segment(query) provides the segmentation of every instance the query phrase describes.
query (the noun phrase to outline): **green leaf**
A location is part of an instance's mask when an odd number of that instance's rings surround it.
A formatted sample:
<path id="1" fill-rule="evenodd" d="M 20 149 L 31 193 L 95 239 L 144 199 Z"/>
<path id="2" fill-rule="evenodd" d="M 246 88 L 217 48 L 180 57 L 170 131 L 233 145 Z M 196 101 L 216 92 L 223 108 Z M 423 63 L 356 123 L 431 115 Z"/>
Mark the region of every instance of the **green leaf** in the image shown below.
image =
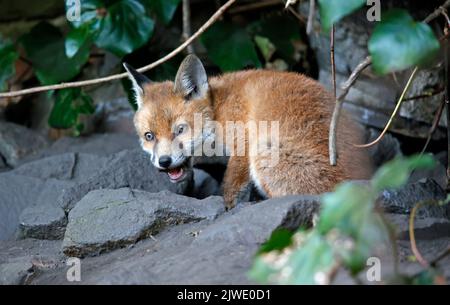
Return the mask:
<path id="1" fill-rule="evenodd" d="M 276 15 L 276 16 L 268 18 L 264 20 L 255 22 L 248 27 L 248 30 L 251 35 L 257 35 L 255 38 L 259 36 L 266 38 L 275 46 L 277 52 L 280 56 L 291 64 L 295 62 L 294 54 L 295 55 L 294 41 L 301 39 L 300 34 L 300 29 L 298 23 L 292 19 L 285 16 L 280 16 Z M 257 46 L 261 47 L 261 46 L 257 41 Z M 262 51 L 264 57 L 264 51 Z"/>
<path id="2" fill-rule="evenodd" d="M 21 42 L 26 52 L 28 58 L 31 62 L 37 77 L 42 84 L 53 84 L 70 80 L 78 74 L 83 66 L 89 60 L 89 46 L 84 44 L 72 58 L 66 57 L 65 40 L 60 31 L 55 27 L 45 22 L 37 24 L 28 34 L 23 36 Z"/>
<path id="3" fill-rule="evenodd" d="M 408 12 L 398 9 L 390 11 L 382 16 L 382 21 L 377 24 L 371 37 L 368 44 L 369 51 L 372 58 L 374 71 L 380 74 L 384 74 L 394 71 L 402 70 L 412 66 L 419 65 L 427 62 L 433 58 L 439 50 L 440 46 L 439 42 L 429 25 L 422 22 L 415 22 Z"/>
<path id="4" fill-rule="evenodd" d="M 73 58 L 77 54 L 79 50 L 85 47 L 89 47 L 92 42 L 92 34 L 87 26 L 83 26 L 85 27 L 80 27 L 72 29 L 68 34 L 65 41 L 65 50 L 67 58 Z"/>
<path id="5" fill-rule="evenodd" d="M 172 19 L 175 12 L 180 2 L 180 0 L 145 0 L 146 5 L 150 8 L 150 10 L 154 12 L 157 16 L 165 25 L 169 24 Z"/>
<path id="6" fill-rule="evenodd" d="M 248 66 L 252 66 L 260 68 L 261 64 L 258 58 L 255 47 L 248 33 L 240 27 L 229 23 L 218 22 L 202 35 L 201 41 L 207 50 L 209 58 L 224 71 L 228 71 L 239 70 Z"/>
<path id="7" fill-rule="evenodd" d="M 375 191 L 379 192 L 385 189 L 390 188 L 396 188 L 400 187 L 406 183 L 412 171 L 416 169 L 423 168 L 433 168 L 435 164 L 434 159 L 429 155 L 417 155 L 407 158 L 397 158 L 389 162 L 384 165 L 377 171 L 372 179 L 372 185 Z"/>
<path id="8" fill-rule="evenodd" d="M 294 248 L 290 248 L 289 251 L 280 253 L 277 252 L 263 253 L 257 256 L 253 265 L 248 275 L 252 279 L 264 283 L 276 282 L 282 284 L 324 284 L 329 278 L 330 272 L 335 262 L 333 251 L 332 247 L 326 239 L 314 232 L 310 233 L 298 232 L 294 238 L 304 240 L 301 246 Z"/>
<path id="9" fill-rule="evenodd" d="M 319 0 L 319 10 L 321 21 L 322 26 L 325 31 L 329 31 L 334 24 L 344 17 L 350 14 L 361 7 L 366 4 L 366 0 Z"/>
<path id="10" fill-rule="evenodd" d="M 117 1 L 107 8 L 106 16 L 102 18 L 100 29 L 95 41 L 97 46 L 105 49 L 120 57 L 130 53 L 142 46 L 149 40 L 153 32 L 154 26 L 154 21 L 146 15 L 145 7 L 139 1 L 133 0 Z"/>
<path id="11" fill-rule="evenodd" d="M 78 122 L 78 118 L 80 114 L 92 114 L 95 109 L 91 97 L 78 88 L 72 89 L 63 89 L 57 93 L 55 102 L 49 118 L 49 125 L 54 128 L 65 129 L 75 127 L 75 132 L 80 132 L 80 127 L 83 128 Z"/>
<path id="12" fill-rule="evenodd" d="M 259 250 L 258 254 L 259 254 L 276 250 L 281 250 L 291 245 L 292 241 L 293 232 L 286 229 L 278 229 L 273 232 L 272 233 L 268 241 L 267 241 L 263 244 Z"/>
<path id="13" fill-rule="evenodd" d="M 79 21 L 71 22 L 76 29 L 85 27 L 89 33 L 86 37 L 92 37 L 96 45 L 111 52 L 120 57 L 130 53 L 142 46 L 150 39 L 154 29 L 154 22 L 147 14 L 145 7 L 140 0 L 84 0 L 81 4 L 81 17 Z"/>
<path id="14" fill-rule="evenodd" d="M 275 47 L 268 38 L 256 35 L 254 39 L 256 44 L 261 52 L 266 62 L 270 61 L 271 57 L 275 53 L 276 49 Z"/>
<path id="15" fill-rule="evenodd" d="M 4 40 L 0 37 L 0 91 L 3 91 L 7 89 L 6 83 L 11 77 L 15 75 L 15 63 L 19 56 L 13 45 L 10 41 Z"/>
<path id="16" fill-rule="evenodd" d="M 334 193 L 328 193 L 322 196 L 322 207 L 319 221 L 317 225 L 317 229 L 321 234 L 325 234 L 334 229 L 339 229 L 340 231 L 353 237 L 357 235 L 369 212 L 371 212 L 373 206 L 372 201 L 374 196 L 368 187 L 351 182 L 345 182 L 337 187 Z"/>

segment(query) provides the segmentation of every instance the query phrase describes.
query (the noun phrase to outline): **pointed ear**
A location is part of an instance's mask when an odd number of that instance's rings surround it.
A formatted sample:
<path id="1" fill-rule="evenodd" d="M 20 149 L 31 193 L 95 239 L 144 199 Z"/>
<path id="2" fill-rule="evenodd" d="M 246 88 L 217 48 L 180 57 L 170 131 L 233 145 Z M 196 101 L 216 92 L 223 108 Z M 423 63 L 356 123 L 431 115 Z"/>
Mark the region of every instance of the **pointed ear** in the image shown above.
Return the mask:
<path id="1" fill-rule="evenodd" d="M 206 97 L 209 87 L 206 72 L 200 60 L 195 55 L 191 54 L 186 57 L 181 64 L 177 73 L 175 81 L 174 90 L 175 93 L 180 94 L 187 100 L 191 100 L 200 99 Z"/>
<path id="2" fill-rule="evenodd" d="M 141 107 L 143 102 L 142 98 L 144 95 L 144 88 L 145 84 L 148 84 L 152 82 L 144 75 L 140 73 L 127 63 L 123 63 L 124 68 L 125 68 L 128 73 L 129 79 L 131 80 L 133 87 L 133 91 L 134 91 L 138 107 L 139 108 Z"/>

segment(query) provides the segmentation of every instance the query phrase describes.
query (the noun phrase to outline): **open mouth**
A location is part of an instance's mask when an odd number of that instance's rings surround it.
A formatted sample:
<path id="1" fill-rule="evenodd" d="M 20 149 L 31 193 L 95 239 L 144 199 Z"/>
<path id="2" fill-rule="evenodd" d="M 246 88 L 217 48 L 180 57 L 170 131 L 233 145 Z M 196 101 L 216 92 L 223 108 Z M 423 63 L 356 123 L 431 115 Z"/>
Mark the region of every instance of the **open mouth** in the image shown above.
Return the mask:
<path id="1" fill-rule="evenodd" d="M 184 163 L 177 167 L 175 167 L 163 170 L 162 171 L 167 173 L 168 176 L 171 182 L 176 183 L 181 181 L 185 179 L 187 175 L 186 175 L 188 163 L 189 163 L 189 157 Z"/>

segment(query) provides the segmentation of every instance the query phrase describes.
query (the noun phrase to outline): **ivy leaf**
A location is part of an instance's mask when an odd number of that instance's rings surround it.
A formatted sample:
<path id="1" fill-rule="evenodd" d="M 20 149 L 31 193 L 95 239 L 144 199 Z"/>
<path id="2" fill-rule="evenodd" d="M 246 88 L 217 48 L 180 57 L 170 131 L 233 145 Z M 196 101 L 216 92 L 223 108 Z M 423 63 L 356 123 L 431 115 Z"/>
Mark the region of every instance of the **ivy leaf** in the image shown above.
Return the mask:
<path id="1" fill-rule="evenodd" d="M 252 36 L 257 35 L 256 37 L 261 36 L 266 38 L 276 47 L 276 51 L 287 61 L 291 64 L 295 62 L 294 58 L 295 50 L 293 42 L 301 39 L 300 34 L 300 30 L 297 22 L 290 18 L 286 18 L 285 16 L 276 16 L 264 20 L 255 22 L 248 27 L 248 30 Z M 259 47 L 261 44 L 257 43 Z"/>
<path id="2" fill-rule="evenodd" d="M 439 51 L 440 45 L 430 26 L 422 22 L 415 22 L 411 16 L 404 10 L 396 9 L 390 11 L 382 16 L 382 21 L 376 26 L 368 44 L 369 51 L 372 57 L 374 71 L 380 74 L 385 74 L 391 72 L 405 69 L 409 67 L 422 64 L 432 59 Z"/>
<path id="3" fill-rule="evenodd" d="M 6 83 L 11 77 L 15 75 L 15 63 L 19 56 L 15 49 L 13 44 L 6 40 L 2 40 L 0 36 L 0 91 L 3 91 L 7 89 Z"/>
<path id="4" fill-rule="evenodd" d="M 416 169 L 423 168 L 433 168 L 435 164 L 434 159 L 429 155 L 416 155 L 406 159 L 404 158 L 397 158 L 387 163 L 383 166 L 377 171 L 372 179 L 372 184 L 375 191 L 379 192 L 385 189 L 390 188 L 397 188 L 401 186 L 406 183 L 412 171 Z"/>
<path id="5" fill-rule="evenodd" d="M 275 47 L 268 38 L 256 35 L 254 38 L 255 42 L 262 54 L 266 62 L 270 61 L 271 58 L 277 49 Z"/>
<path id="6" fill-rule="evenodd" d="M 75 28 L 70 31 L 67 36 L 65 42 L 65 47 L 66 57 L 70 58 L 74 57 L 78 52 L 81 49 L 85 46 L 90 46 L 92 42 L 92 34 L 87 26 L 82 26 L 84 27 Z"/>
<path id="7" fill-rule="evenodd" d="M 201 36 L 201 41 L 207 50 L 209 58 L 224 71 L 228 71 L 239 70 L 248 66 L 261 67 L 261 63 L 258 58 L 255 47 L 249 34 L 240 27 L 228 23 L 220 22 L 215 24 L 206 32 Z"/>
<path id="8" fill-rule="evenodd" d="M 153 32 L 154 26 L 154 21 L 146 15 L 145 7 L 139 1 L 133 0 L 119 1 L 106 8 L 106 17 L 101 17 L 102 19 L 99 33 L 95 41 L 97 46 L 105 49 L 120 57 L 130 53 L 142 46 L 149 40 Z"/>
<path id="9" fill-rule="evenodd" d="M 165 25 L 169 24 L 172 19 L 175 12 L 180 2 L 180 0 L 145 0 L 147 4 L 147 5 L 157 16 Z"/>
<path id="10" fill-rule="evenodd" d="M 72 88 L 70 89 L 63 89 L 57 93 L 55 103 L 49 117 L 49 125 L 54 128 L 65 129 L 77 127 L 75 131 L 77 132 L 81 126 L 78 122 L 78 118 L 80 114 L 91 114 L 95 111 L 91 97 L 78 88 Z"/>
<path id="11" fill-rule="evenodd" d="M 319 0 L 319 10 L 322 27 L 327 33 L 331 28 L 333 24 L 334 24 L 344 17 L 350 14 L 361 7 L 366 4 L 366 0 Z"/>
<path id="12" fill-rule="evenodd" d="M 31 62 L 37 77 L 42 84 L 53 84 L 70 80 L 78 74 L 83 66 L 89 60 L 89 46 L 84 44 L 72 58 L 66 56 L 65 40 L 60 31 L 55 27 L 45 22 L 37 24 L 28 34 L 23 36 L 21 41 L 28 58 Z"/>

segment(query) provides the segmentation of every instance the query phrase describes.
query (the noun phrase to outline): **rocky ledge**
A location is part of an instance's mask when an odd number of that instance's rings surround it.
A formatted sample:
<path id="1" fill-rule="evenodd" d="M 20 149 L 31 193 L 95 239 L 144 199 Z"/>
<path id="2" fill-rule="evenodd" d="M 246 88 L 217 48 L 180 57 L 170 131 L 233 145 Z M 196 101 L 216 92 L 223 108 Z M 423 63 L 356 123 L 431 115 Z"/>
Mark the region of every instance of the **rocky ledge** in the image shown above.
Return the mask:
<path id="1" fill-rule="evenodd" d="M 0 284 L 72 284 L 66 276 L 72 259 L 81 259 L 81 284 L 250 284 L 247 273 L 251 266 L 254 255 L 263 242 L 278 228 L 296 229 L 300 226 L 310 227 L 320 208 L 320 197 L 299 195 L 256 202 L 242 203 L 228 213 L 224 211 L 222 198 L 219 194 L 217 181 L 204 171 L 196 170 L 194 174 L 195 182 L 192 193 L 199 199 L 183 195 L 187 190 L 171 184 L 165 175 L 153 169 L 147 157 L 136 145 L 136 141 L 129 136 L 105 134 L 82 139 L 62 139 L 26 158 L 7 163 L 9 167 L 0 174 Z M 378 200 L 379 206 L 385 210 L 387 218 L 396 226 L 401 267 L 404 272 L 415 273 L 420 266 L 407 258 L 411 255 L 408 237 L 408 214 L 416 202 L 431 200 L 443 200 L 447 194 L 434 179 L 417 176 L 401 190 L 383 192 Z M 436 258 L 450 243 L 449 208 L 425 206 L 418 213 L 415 225 L 417 245 L 427 259 Z M 450 258 L 441 262 L 446 267 L 445 276 L 450 279 Z M 338 277 L 339 283 L 346 283 L 349 279 Z"/>

